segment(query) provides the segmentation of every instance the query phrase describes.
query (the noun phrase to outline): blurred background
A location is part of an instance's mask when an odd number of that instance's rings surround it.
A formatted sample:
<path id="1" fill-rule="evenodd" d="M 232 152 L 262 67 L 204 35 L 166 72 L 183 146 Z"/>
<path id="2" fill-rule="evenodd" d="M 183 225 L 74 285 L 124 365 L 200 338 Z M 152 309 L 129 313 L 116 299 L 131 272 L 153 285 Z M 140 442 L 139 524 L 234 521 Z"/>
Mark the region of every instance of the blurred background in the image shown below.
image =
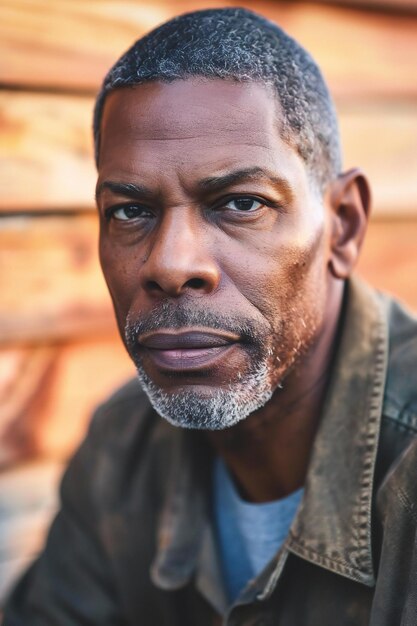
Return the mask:
<path id="1" fill-rule="evenodd" d="M 231 2 L 109 0 L 0 0 L 0 481 L 0 601 L 17 574 L 37 552 L 56 504 L 56 484 L 66 461 L 84 433 L 94 406 L 134 373 L 117 335 L 112 310 L 97 260 L 97 221 L 94 204 L 95 173 L 92 156 L 91 117 L 95 94 L 107 69 L 132 42 L 151 28 L 178 13 L 199 8 L 237 5 L 252 8 L 275 20 L 311 52 L 323 70 L 335 99 L 340 118 L 346 168 L 359 164 L 369 176 L 374 192 L 373 215 L 358 272 L 378 287 L 395 294 L 417 312 L 417 0 L 388 0 L 308 2 L 295 1 Z"/>

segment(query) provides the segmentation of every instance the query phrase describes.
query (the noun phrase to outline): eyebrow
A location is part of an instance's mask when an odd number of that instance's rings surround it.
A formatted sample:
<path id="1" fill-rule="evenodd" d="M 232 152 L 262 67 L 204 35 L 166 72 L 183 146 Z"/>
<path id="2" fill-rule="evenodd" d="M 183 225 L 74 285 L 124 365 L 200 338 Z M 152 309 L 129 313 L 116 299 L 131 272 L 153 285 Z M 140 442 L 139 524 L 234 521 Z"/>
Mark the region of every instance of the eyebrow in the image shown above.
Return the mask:
<path id="1" fill-rule="evenodd" d="M 287 201 L 293 200 L 293 191 L 290 185 L 286 179 L 272 174 L 260 167 L 252 167 L 229 172 L 222 175 L 204 178 L 197 182 L 197 186 L 200 190 L 214 193 L 238 183 L 263 179 L 268 181 L 282 193 Z M 141 184 L 117 182 L 115 181 L 104 181 L 97 186 L 95 196 L 97 201 L 100 195 L 105 189 L 109 189 L 113 193 L 134 199 L 152 198 L 154 195 L 149 188 Z"/>
<path id="2" fill-rule="evenodd" d="M 116 194 L 125 196 L 134 199 L 138 199 L 149 198 L 153 196 L 152 191 L 144 185 L 131 183 L 126 183 L 111 181 L 104 181 L 97 186 L 95 194 L 96 202 L 104 190 L 108 189 Z"/>
<path id="3" fill-rule="evenodd" d="M 214 192 L 221 190 L 238 183 L 263 179 L 269 182 L 281 192 L 289 200 L 293 198 L 293 191 L 291 186 L 286 179 L 276 175 L 272 175 L 266 170 L 260 167 L 253 167 L 234 171 L 222 175 L 205 178 L 199 181 L 198 186 L 202 190 Z"/>

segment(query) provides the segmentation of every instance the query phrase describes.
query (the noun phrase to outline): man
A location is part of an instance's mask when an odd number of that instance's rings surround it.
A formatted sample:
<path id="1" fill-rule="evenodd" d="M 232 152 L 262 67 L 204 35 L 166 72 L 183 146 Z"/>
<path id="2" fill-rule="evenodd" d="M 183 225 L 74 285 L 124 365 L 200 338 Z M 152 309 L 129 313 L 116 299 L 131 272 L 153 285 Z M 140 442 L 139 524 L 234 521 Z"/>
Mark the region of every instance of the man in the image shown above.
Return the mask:
<path id="1" fill-rule="evenodd" d="M 62 507 L 52 527 L 45 551 L 13 592 L 6 614 L 5 625 L 88 625 L 201 626 L 210 624 L 304 626 L 410 626 L 417 623 L 413 547 L 417 515 L 415 470 L 416 386 L 412 380 L 416 358 L 416 322 L 397 304 L 350 277 L 365 233 L 370 197 L 366 180 L 358 168 L 342 173 L 336 118 L 331 100 L 318 68 L 306 52 L 275 25 L 249 11 L 231 8 L 198 12 L 176 18 L 141 39 L 112 67 L 95 106 L 95 135 L 98 172 L 97 201 L 100 217 L 100 257 L 123 341 L 136 366 L 143 393 L 135 380 L 98 410 L 87 437 L 71 463 L 62 483 Z"/>

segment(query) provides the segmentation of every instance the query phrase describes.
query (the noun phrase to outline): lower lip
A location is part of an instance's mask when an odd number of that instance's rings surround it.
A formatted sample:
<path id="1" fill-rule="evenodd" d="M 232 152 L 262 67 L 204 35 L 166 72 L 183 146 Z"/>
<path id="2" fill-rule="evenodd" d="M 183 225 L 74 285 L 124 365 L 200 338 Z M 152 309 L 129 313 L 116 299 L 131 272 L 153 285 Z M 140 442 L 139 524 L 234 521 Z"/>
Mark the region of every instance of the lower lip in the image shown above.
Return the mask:
<path id="1" fill-rule="evenodd" d="M 189 371 L 207 368 L 214 367 L 220 359 L 221 359 L 233 348 L 235 344 L 227 344 L 227 345 L 208 348 L 184 349 L 173 349 L 167 350 L 153 349 L 147 348 L 146 352 L 156 366 L 164 370 L 177 371 Z"/>

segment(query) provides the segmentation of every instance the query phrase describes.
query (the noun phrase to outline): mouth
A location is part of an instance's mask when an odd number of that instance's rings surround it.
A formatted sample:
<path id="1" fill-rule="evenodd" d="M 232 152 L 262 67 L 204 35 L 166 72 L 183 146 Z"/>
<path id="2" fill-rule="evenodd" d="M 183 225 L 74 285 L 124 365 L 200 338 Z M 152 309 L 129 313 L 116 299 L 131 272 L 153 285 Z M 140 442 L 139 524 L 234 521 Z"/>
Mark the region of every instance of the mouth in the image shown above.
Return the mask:
<path id="1" fill-rule="evenodd" d="M 200 370 L 214 368 L 223 357 L 239 343 L 240 339 L 238 335 L 231 333 L 216 332 L 198 329 L 188 329 L 182 332 L 166 330 L 143 334 L 139 337 L 138 342 L 139 347 L 158 369 L 174 372 Z"/>

